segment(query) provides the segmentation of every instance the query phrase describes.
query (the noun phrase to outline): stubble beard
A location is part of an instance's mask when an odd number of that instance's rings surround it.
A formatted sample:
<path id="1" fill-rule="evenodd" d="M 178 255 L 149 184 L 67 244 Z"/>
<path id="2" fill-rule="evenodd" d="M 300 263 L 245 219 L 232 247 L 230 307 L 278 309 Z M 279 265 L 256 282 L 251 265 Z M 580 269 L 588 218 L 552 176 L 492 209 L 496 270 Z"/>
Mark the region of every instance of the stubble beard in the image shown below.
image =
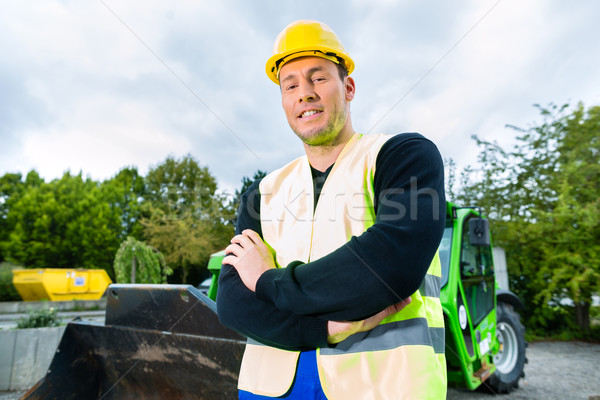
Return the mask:
<path id="1" fill-rule="evenodd" d="M 299 138 L 308 146 L 330 146 L 335 145 L 342 130 L 346 122 L 347 116 L 347 112 L 345 109 L 336 107 L 333 111 L 332 116 L 325 127 L 315 128 L 308 130 L 301 131 L 296 127 L 292 127 L 292 129 Z"/>

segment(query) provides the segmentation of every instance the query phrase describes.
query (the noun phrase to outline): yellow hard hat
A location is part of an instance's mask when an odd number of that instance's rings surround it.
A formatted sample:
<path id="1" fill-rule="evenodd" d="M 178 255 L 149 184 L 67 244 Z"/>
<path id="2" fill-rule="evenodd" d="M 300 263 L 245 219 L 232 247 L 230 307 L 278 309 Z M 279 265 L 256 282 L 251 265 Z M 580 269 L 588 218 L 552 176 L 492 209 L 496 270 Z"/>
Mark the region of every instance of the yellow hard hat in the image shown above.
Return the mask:
<path id="1" fill-rule="evenodd" d="M 277 37 L 274 45 L 273 54 L 266 63 L 266 72 L 270 79 L 277 84 L 279 84 L 279 72 L 282 66 L 287 62 L 296 58 L 308 56 L 315 56 L 328 59 L 338 64 L 342 61 L 349 74 L 354 70 L 354 62 L 345 51 L 341 42 L 333 30 L 325 24 L 317 21 L 309 20 L 299 20 L 288 25 Z"/>

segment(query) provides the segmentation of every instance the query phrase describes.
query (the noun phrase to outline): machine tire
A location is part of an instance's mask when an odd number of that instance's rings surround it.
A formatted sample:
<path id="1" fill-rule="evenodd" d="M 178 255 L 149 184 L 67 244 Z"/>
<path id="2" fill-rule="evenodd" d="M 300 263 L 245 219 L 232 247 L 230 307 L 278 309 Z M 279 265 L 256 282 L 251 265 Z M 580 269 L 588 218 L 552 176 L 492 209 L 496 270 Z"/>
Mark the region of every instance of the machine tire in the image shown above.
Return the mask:
<path id="1" fill-rule="evenodd" d="M 506 303 L 498 302 L 497 309 L 497 326 L 496 333 L 500 346 L 499 351 L 493 355 L 494 364 L 496 365 L 496 371 L 482 386 L 493 393 L 497 394 L 508 393 L 514 389 L 518 388 L 519 379 L 524 376 L 524 365 L 527 361 L 526 356 L 526 344 L 524 336 L 524 327 L 521 323 L 519 314 L 515 312 L 512 305 Z"/>

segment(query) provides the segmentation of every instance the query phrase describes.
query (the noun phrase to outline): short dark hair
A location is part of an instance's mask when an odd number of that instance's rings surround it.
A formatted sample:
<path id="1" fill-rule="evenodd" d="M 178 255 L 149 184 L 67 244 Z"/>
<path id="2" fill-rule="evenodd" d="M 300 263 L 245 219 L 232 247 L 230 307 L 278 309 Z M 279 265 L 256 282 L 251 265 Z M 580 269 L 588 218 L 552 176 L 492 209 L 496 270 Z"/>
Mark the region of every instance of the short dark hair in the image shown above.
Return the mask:
<path id="1" fill-rule="evenodd" d="M 338 63 L 335 64 L 338 71 L 338 76 L 343 84 L 344 80 L 348 75 L 348 71 L 343 60 L 339 57 L 337 57 Z"/>
<path id="2" fill-rule="evenodd" d="M 348 76 L 348 72 L 346 67 L 342 59 L 338 58 L 339 63 L 337 64 L 336 65 L 340 79 L 343 82 L 346 76 L 347 77 Z"/>

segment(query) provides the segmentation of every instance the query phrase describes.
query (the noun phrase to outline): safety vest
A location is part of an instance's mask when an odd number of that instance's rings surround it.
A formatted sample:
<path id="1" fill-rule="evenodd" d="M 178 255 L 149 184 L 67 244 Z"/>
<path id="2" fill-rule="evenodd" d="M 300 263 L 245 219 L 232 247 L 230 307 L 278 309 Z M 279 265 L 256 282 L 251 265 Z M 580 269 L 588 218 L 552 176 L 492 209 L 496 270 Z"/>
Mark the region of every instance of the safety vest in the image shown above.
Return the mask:
<path id="1" fill-rule="evenodd" d="M 412 302 L 401 311 L 387 318 L 371 331 L 354 334 L 334 347 L 317 349 L 317 363 L 321 384 L 327 397 L 334 400 L 363 399 L 446 399 L 446 366 L 444 352 L 444 331 L 443 314 L 440 301 L 441 263 L 436 253 L 422 286 L 411 296 Z M 355 134 L 339 155 L 324 184 L 317 205 L 314 210 L 313 184 L 310 166 L 306 157 L 301 157 L 265 177 L 260 183 L 261 203 L 261 226 L 264 240 L 276 251 L 276 263 L 283 267 L 296 260 L 307 262 L 325 256 L 349 241 L 352 236 L 358 236 L 375 222 L 373 183 L 377 156 L 382 146 L 391 136 Z M 243 357 L 238 385 L 240 389 L 261 395 L 276 397 L 285 394 L 293 384 L 299 352 L 276 349 L 249 339 Z"/>

